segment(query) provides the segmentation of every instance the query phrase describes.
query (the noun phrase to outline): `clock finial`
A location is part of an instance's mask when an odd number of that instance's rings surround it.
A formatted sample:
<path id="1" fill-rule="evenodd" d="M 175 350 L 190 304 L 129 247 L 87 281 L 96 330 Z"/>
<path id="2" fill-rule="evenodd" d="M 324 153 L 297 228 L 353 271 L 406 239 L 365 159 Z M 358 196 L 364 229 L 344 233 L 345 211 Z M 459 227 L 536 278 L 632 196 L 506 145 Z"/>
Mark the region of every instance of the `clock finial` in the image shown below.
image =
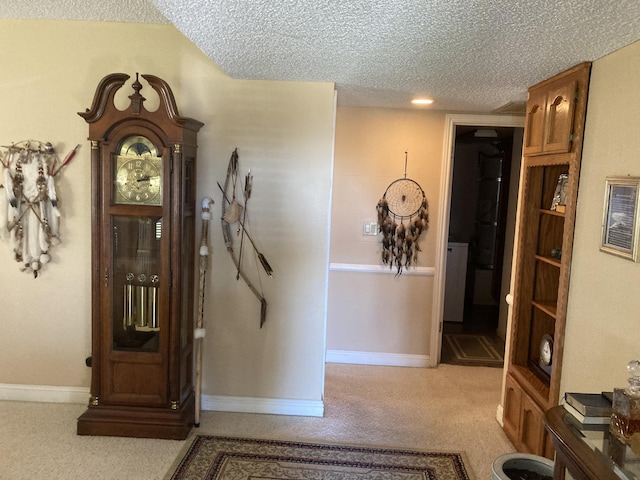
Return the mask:
<path id="1" fill-rule="evenodd" d="M 140 114 L 142 103 L 146 100 L 140 93 L 141 88 L 142 90 L 142 85 L 139 81 L 138 77 L 139 73 L 136 73 L 136 80 L 133 82 L 132 87 L 136 92 L 128 97 L 131 101 L 132 114 Z"/>

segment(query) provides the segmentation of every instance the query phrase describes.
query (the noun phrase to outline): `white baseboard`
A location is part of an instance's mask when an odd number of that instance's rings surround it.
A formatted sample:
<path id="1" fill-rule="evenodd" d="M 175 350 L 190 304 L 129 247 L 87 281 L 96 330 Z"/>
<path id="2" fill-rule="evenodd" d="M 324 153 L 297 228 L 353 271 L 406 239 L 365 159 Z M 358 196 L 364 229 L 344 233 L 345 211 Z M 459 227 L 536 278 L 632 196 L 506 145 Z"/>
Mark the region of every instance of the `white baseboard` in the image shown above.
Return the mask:
<path id="1" fill-rule="evenodd" d="M 284 415 L 303 416 L 324 417 L 324 401 L 265 398 L 243 397 L 216 395 L 202 395 L 202 401 L 201 406 L 203 410 L 243 413 L 274 414 Z"/>
<path id="2" fill-rule="evenodd" d="M 416 367 L 422 368 L 429 366 L 429 355 L 423 355 L 401 354 L 338 350 L 326 350 L 326 362 L 331 363 L 340 363 L 370 365 L 387 366 Z"/>
<path id="3" fill-rule="evenodd" d="M 498 422 L 501 427 L 504 427 L 503 420 L 503 409 L 502 405 L 499 404 L 497 408 L 496 417 L 497 422 Z"/>
<path id="4" fill-rule="evenodd" d="M 68 403 L 87 404 L 89 399 L 89 389 L 84 387 L 68 387 L 14 384 L 0 384 L 0 400 L 40 402 L 55 403 Z"/>
<path id="5" fill-rule="evenodd" d="M 309 416 L 322 417 L 324 413 L 324 405 L 323 401 L 280 399 L 224 396 L 218 395 L 202 395 L 201 410 L 210 410 L 230 412 L 274 414 L 301 416 Z M 88 404 L 89 389 L 82 387 L 66 387 L 12 384 L 0 384 L 0 400 L 52 403 Z"/>

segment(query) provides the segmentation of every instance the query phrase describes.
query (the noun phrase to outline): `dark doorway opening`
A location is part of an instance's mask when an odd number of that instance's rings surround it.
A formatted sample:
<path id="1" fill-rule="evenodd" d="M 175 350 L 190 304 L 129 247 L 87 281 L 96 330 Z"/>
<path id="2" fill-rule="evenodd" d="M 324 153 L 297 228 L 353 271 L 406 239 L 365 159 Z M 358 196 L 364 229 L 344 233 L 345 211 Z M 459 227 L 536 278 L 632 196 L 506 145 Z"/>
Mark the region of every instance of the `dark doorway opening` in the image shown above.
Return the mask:
<path id="1" fill-rule="evenodd" d="M 457 125 L 455 133 L 455 138 L 448 245 L 443 334 L 483 335 L 499 353 L 503 356 L 507 306 L 504 300 L 510 276 L 510 260 L 505 266 L 505 250 L 510 254 L 513 242 L 513 229 L 515 225 L 515 202 L 517 198 L 517 183 L 521 154 L 521 129 L 510 127 L 482 127 Z M 447 363 L 449 342 L 443 339 L 441 363 Z"/>

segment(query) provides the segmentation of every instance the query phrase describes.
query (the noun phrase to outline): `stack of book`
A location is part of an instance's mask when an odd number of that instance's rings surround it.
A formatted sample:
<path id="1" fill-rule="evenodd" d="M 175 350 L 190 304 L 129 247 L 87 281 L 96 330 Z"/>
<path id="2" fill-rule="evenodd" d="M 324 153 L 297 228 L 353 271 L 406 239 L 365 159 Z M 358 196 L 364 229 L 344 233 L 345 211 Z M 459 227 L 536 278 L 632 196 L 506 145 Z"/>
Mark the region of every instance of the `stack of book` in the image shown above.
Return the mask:
<path id="1" fill-rule="evenodd" d="M 601 393 L 565 393 L 564 402 L 564 408 L 577 419 L 580 423 L 587 424 L 609 424 L 612 412 L 612 405 L 611 400 L 612 396 L 612 392 L 603 392 Z"/>

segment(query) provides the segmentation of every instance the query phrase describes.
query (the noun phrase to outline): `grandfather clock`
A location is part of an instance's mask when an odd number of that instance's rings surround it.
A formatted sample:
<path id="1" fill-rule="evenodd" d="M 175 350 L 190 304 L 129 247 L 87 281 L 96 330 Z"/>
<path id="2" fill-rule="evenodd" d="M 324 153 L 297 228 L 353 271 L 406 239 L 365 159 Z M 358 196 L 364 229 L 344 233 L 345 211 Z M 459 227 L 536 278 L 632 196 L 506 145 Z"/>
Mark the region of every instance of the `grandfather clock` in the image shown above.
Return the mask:
<path id="1" fill-rule="evenodd" d="M 78 418 L 77 433 L 81 435 L 101 435 L 185 439 L 194 422 L 194 398 L 192 374 L 193 350 L 195 187 L 197 133 L 204 123 L 179 115 L 172 91 L 165 81 L 152 75 L 141 75 L 159 96 L 159 108 L 152 112 L 145 109 L 138 74 L 131 86 L 130 104 L 122 111 L 113 103 L 116 93 L 130 77 L 116 72 L 105 77 L 98 85 L 91 108 L 78 114 L 89 124 L 92 170 L 92 355 L 87 361 L 93 370 L 88 410 Z"/>

